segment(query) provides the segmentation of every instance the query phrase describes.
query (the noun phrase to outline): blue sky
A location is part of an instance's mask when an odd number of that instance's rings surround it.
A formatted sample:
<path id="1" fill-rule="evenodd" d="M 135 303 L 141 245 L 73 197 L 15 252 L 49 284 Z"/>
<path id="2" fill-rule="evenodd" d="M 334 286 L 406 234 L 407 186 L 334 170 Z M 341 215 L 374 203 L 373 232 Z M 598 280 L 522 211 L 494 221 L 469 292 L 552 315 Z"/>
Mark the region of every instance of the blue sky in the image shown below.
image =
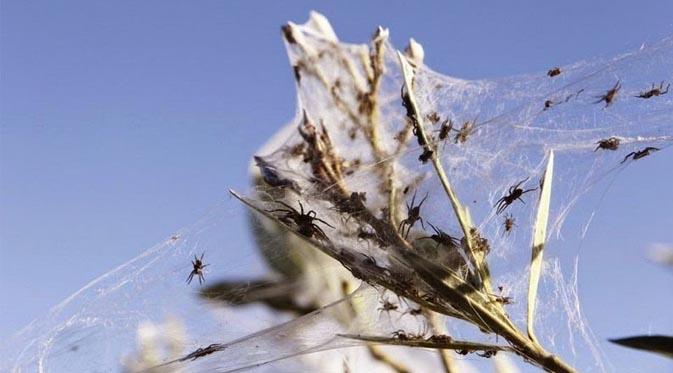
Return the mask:
<path id="1" fill-rule="evenodd" d="M 216 201 L 227 199 L 226 188 L 246 188 L 248 159 L 264 141 L 295 114 L 294 85 L 278 26 L 289 20 L 303 22 L 312 8 L 328 16 L 341 40 L 359 42 L 367 39 L 378 24 L 390 27 L 393 44 L 402 46 L 413 36 L 426 47 L 426 64 L 438 71 L 463 78 L 497 77 L 546 69 L 586 58 L 619 53 L 673 32 L 673 2 L 583 1 L 543 2 L 485 2 L 477 6 L 469 1 L 405 3 L 398 1 L 312 3 L 308 2 L 209 1 L 195 2 L 68 1 L 62 2 L 5 0 L 1 3 L 0 163 L 0 338 L 11 334 L 92 279 L 132 257 L 204 214 Z M 673 207 L 671 170 L 673 154 L 669 150 L 622 172 L 610 189 L 583 246 L 580 280 L 586 313 L 599 338 L 646 332 L 646 326 L 662 332 L 673 333 L 673 319 L 659 308 L 673 309 L 673 301 L 659 289 L 670 288 L 673 273 L 646 262 L 644 248 L 652 242 L 673 242 Z M 616 366 L 622 361 L 657 369 L 665 366 L 664 360 L 619 349 Z M 652 290 L 636 279 L 658 286 Z"/>

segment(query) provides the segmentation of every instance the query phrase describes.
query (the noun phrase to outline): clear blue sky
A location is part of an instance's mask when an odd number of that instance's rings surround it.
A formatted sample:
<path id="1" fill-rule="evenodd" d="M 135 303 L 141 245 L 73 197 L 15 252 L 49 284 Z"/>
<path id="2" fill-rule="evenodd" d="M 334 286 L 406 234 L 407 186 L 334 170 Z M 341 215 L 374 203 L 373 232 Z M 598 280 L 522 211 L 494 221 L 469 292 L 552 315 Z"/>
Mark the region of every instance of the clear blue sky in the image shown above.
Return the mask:
<path id="1" fill-rule="evenodd" d="M 673 32 L 673 2 L 594 1 L 516 2 L 489 1 L 478 5 L 472 1 L 430 2 L 404 6 L 400 1 L 335 3 L 232 1 L 169 2 L 165 1 L 6 1 L 1 2 L 0 170 L 0 338 L 9 335 L 88 282 L 200 217 L 214 202 L 225 199 L 227 187 L 246 188 L 249 156 L 295 112 L 294 85 L 278 27 L 287 21 L 303 22 L 312 8 L 327 15 L 342 41 L 364 42 L 378 24 L 390 27 L 392 42 L 400 48 L 412 36 L 425 45 L 427 65 L 440 72 L 464 78 L 496 77 L 541 70 L 598 55 L 614 55 Z M 673 318 L 660 308 L 673 309 L 671 289 L 673 274 L 646 261 L 643 249 L 651 242 L 673 242 L 672 152 L 666 151 L 622 172 L 609 191 L 583 246 L 580 279 L 586 314 L 599 339 L 653 330 L 673 334 Z M 638 363 L 656 369 L 665 367 L 664 360 L 624 350 L 610 350 L 614 365 Z"/>

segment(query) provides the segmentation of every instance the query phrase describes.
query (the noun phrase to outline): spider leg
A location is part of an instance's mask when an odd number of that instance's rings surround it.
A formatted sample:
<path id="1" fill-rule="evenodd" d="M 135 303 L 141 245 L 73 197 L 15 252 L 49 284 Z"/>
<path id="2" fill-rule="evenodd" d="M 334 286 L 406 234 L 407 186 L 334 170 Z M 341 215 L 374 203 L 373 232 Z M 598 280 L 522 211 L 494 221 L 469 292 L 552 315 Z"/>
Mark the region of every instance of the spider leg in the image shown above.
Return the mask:
<path id="1" fill-rule="evenodd" d="M 496 209 L 496 214 L 500 214 L 512 203 L 507 200 L 508 199 L 503 199 L 499 205 L 497 211 Z"/>
<path id="2" fill-rule="evenodd" d="M 325 233 L 321 228 L 316 225 L 312 225 L 313 230 L 314 228 L 314 233 L 319 237 L 316 237 L 320 240 L 325 241 L 329 240 Z"/>
<path id="3" fill-rule="evenodd" d="M 200 257 L 200 261 L 202 261 L 205 254 L 205 253 L 204 251 Z"/>
<path id="4" fill-rule="evenodd" d="M 325 221 L 321 219 L 317 218 L 314 218 L 312 219 L 320 222 L 332 228 L 336 228 Z"/>
<path id="5" fill-rule="evenodd" d="M 526 190 L 521 193 L 522 195 L 529 192 L 537 190 L 537 188 L 532 188 L 527 190 Z"/>
<path id="6" fill-rule="evenodd" d="M 298 202 L 298 203 L 300 207 L 300 214 L 303 215 L 304 215 L 304 209 L 303 205 L 299 199 Z"/>
<path id="7" fill-rule="evenodd" d="M 425 230 L 424 221 L 422 217 L 419 217 L 419 219 L 424 230 Z"/>
<path id="8" fill-rule="evenodd" d="M 622 162 L 619 163 L 621 164 L 625 163 L 628 159 L 629 157 L 634 156 L 635 156 L 636 153 L 634 152 L 630 152 L 632 153 L 627 154 Z"/>
<path id="9" fill-rule="evenodd" d="M 525 203 L 525 201 L 520 197 L 518 197 L 517 200 L 521 201 L 524 205 Z"/>
<path id="10" fill-rule="evenodd" d="M 293 207 L 286 203 L 285 202 L 276 200 L 276 201 L 273 202 L 280 204 L 288 209 L 290 210 L 288 211 L 294 212 L 298 214 L 299 212 Z"/>
<path id="11" fill-rule="evenodd" d="M 186 284 L 190 284 L 192 280 L 194 275 L 194 271 L 192 271 L 188 277 L 186 282 L 188 283 Z"/>
<path id="12" fill-rule="evenodd" d="M 426 192 L 426 196 L 422 199 L 418 206 L 420 208 L 428 197 L 429 196 L 429 192 Z"/>
<path id="13" fill-rule="evenodd" d="M 403 232 L 402 229 L 404 224 L 406 223 L 407 219 L 405 219 L 401 221 L 398 227 L 398 231 Z"/>

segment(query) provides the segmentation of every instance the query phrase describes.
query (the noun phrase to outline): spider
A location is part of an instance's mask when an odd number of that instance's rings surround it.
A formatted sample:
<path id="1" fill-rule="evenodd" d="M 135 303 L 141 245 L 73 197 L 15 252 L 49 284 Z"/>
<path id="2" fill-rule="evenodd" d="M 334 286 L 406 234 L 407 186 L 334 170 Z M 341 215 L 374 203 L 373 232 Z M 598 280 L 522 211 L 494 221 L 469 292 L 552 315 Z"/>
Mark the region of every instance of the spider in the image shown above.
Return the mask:
<path id="1" fill-rule="evenodd" d="M 308 238 L 312 238 L 315 236 L 318 240 L 327 241 L 328 239 L 325 233 L 314 221 L 321 222 L 329 227 L 334 228 L 333 226 L 321 219 L 317 218 L 317 214 L 313 209 L 305 212 L 301 201 L 298 201 L 300 208 L 300 212 L 291 206 L 281 201 L 274 201 L 286 207 L 282 209 L 274 209 L 267 212 L 282 212 L 285 214 L 279 218 L 280 221 L 288 225 L 294 223 L 298 228 L 297 232 L 302 235 Z"/>
<path id="2" fill-rule="evenodd" d="M 428 338 L 428 341 L 436 343 L 447 344 L 448 344 L 454 341 L 453 340 L 450 336 L 444 334 L 434 335 L 434 334 Z"/>
<path id="3" fill-rule="evenodd" d="M 653 147 L 647 147 L 639 151 L 635 151 L 630 153 L 626 155 L 624 159 L 620 164 L 622 164 L 626 162 L 630 157 L 634 160 L 637 160 L 646 156 L 650 155 L 651 152 L 660 150 L 659 148 Z"/>
<path id="4" fill-rule="evenodd" d="M 379 314 L 386 312 L 389 316 L 391 311 L 397 311 L 399 306 L 395 304 L 386 299 L 383 299 L 381 305 L 382 306 L 377 309 L 379 312 Z"/>
<path id="5" fill-rule="evenodd" d="M 418 308 L 410 308 L 406 313 L 410 314 L 408 315 L 416 316 L 420 315 L 423 313 L 423 309 L 420 307 Z"/>
<path id="6" fill-rule="evenodd" d="M 417 126 L 414 126 L 412 132 L 417 139 L 419 146 L 426 146 L 427 144 L 427 143 L 421 133 Z"/>
<path id="7" fill-rule="evenodd" d="M 549 99 L 544 102 L 544 107 L 543 111 L 545 111 L 549 109 L 556 104 L 553 100 Z"/>
<path id="8" fill-rule="evenodd" d="M 406 333 L 404 330 L 400 329 L 401 330 L 394 331 L 392 334 L 393 338 L 395 338 L 399 340 L 410 340 L 411 338 L 411 336 L 407 334 Z"/>
<path id="9" fill-rule="evenodd" d="M 450 248 L 458 248 L 458 239 L 449 235 L 440 229 L 429 223 L 435 232 L 436 233 L 432 235 L 427 237 L 420 238 L 423 239 L 431 239 L 437 243 L 436 248 L 442 245 L 446 246 Z"/>
<path id="10" fill-rule="evenodd" d="M 604 101 L 605 103 L 605 108 L 609 107 L 612 103 L 616 95 L 621 88 L 621 84 L 619 79 L 616 84 L 603 95 L 594 97 L 599 98 L 599 100 L 595 101 L 594 104 L 596 104 Z"/>
<path id="11" fill-rule="evenodd" d="M 193 352 L 179 360 L 184 361 L 190 359 L 193 361 L 199 358 L 215 352 L 220 351 L 224 349 L 224 345 L 220 344 L 212 344 L 204 348 L 199 348 Z"/>
<path id="12" fill-rule="evenodd" d="M 554 77 L 560 74 L 561 73 L 561 69 L 559 67 L 555 67 L 551 69 L 546 74 L 550 77 Z"/>
<path id="13" fill-rule="evenodd" d="M 668 93 L 670 87 L 670 83 L 667 85 L 665 90 L 663 89 L 664 81 L 662 81 L 659 86 L 660 87 L 655 87 L 655 86 L 653 82 L 652 87 L 649 91 L 641 92 L 638 96 L 634 96 L 638 98 L 648 99 L 652 97 L 657 96 L 663 95 Z"/>
<path id="14" fill-rule="evenodd" d="M 620 144 L 620 139 L 615 137 L 611 137 L 607 139 L 598 140 L 600 141 L 596 142 L 597 146 L 594 150 L 594 152 L 600 149 L 609 150 L 617 150 Z"/>
<path id="15" fill-rule="evenodd" d="M 433 112 L 431 113 L 426 115 L 426 118 L 431 122 L 434 124 L 436 124 L 441 119 L 437 112 Z"/>
<path id="16" fill-rule="evenodd" d="M 190 274 L 187 279 L 187 284 L 190 284 L 194 277 L 194 276 L 198 276 L 199 284 L 201 284 L 205 281 L 203 269 L 210 264 L 203 264 L 203 258 L 205 253 L 201 253 L 203 254 L 199 258 L 195 255 L 192 262 L 193 268 Z"/>
<path id="17" fill-rule="evenodd" d="M 433 150 L 427 149 L 419 156 L 418 160 L 419 159 L 423 164 L 427 163 L 428 160 L 431 159 L 434 153 Z"/>
<path id="18" fill-rule="evenodd" d="M 515 219 L 512 214 L 507 214 L 503 223 L 504 227 L 504 231 L 503 234 L 506 233 L 509 235 L 511 231 L 516 224 Z"/>
<path id="19" fill-rule="evenodd" d="M 439 139 L 441 140 L 445 140 L 448 136 L 453 127 L 453 123 L 451 120 L 447 119 L 442 123 L 440 130 L 439 131 Z"/>
<path id="20" fill-rule="evenodd" d="M 465 122 L 464 122 L 461 128 L 456 132 L 459 132 L 455 135 L 454 140 L 455 143 L 465 143 L 470 135 L 474 132 L 474 124 L 476 121 L 471 122 L 467 121 Z"/>
<path id="21" fill-rule="evenodd" d="M 427 192 L 426 195 L 417 206 L 414 206 L 416 196 L 416 192 L 415 192 L 410 205 L 407 202 L 407 218 L 401 221 L 398 229 L 402 235 L 403 233 L 405 240 L 408 235 L 411 228 L 412 228 L 416 221 L 420 221 L 422 225 L 423 229 L 425 229 L 423 220 L 420 216 L 420 210 L 422 205 L 428 196 Z M 404 234 L 404 229 L 405 225 L 407 228 L 406 234 Z"/>
<path id="22" fill-rule="evenodd" d="M 526 204 L 521 198 L 523 194 L 536 190 L 538 188 L 533 188 L 524 190 L 519 186 L 529 179 L 527 178 L 514 185 L 510 187 L 507 194 L 497 201 L 494 207 L 497 207 L 496 214 L 500 214 L 511 204 L 517 199 Z"/>
<path id="23" fill-rule="evenodd" d="M 513 302 L 511 297 L 507 296 L 496 296 L 495 299 L 496 302 L 507 305 L 507 304 L 511 304 Z"/>
<path id="24" fill-rule="evenodd" d="M 486 358 L 491 358 L 491 357 L 496 355 L 498 351 L 496 350 L 486 350 L 481 353 L 477 352 L 477 355 Z"/>

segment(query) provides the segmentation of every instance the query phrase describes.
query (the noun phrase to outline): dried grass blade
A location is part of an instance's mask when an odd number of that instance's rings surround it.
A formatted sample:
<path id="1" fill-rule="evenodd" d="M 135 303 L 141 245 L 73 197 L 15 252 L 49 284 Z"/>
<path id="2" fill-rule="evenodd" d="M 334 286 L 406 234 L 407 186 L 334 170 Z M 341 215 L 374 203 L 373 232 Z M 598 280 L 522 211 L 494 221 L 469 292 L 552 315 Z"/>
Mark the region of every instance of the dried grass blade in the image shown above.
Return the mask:
<path id="1" fill-rule="evenodd" d="M 546 237 L 552 187 L 554 160 L 554 152 L 550 151 L 548 158 L 546 169 L 541 181 L 541 189 L 536 218 L 534 225 L 532 253 L 530 269 L 528 297 L 527 322 L 527 332 L 530 339 L 538 343 L 534 333 L 534 327 L 535 309 L 539 279 L 541 274 L 543 259 L 543 253 Z"/>

